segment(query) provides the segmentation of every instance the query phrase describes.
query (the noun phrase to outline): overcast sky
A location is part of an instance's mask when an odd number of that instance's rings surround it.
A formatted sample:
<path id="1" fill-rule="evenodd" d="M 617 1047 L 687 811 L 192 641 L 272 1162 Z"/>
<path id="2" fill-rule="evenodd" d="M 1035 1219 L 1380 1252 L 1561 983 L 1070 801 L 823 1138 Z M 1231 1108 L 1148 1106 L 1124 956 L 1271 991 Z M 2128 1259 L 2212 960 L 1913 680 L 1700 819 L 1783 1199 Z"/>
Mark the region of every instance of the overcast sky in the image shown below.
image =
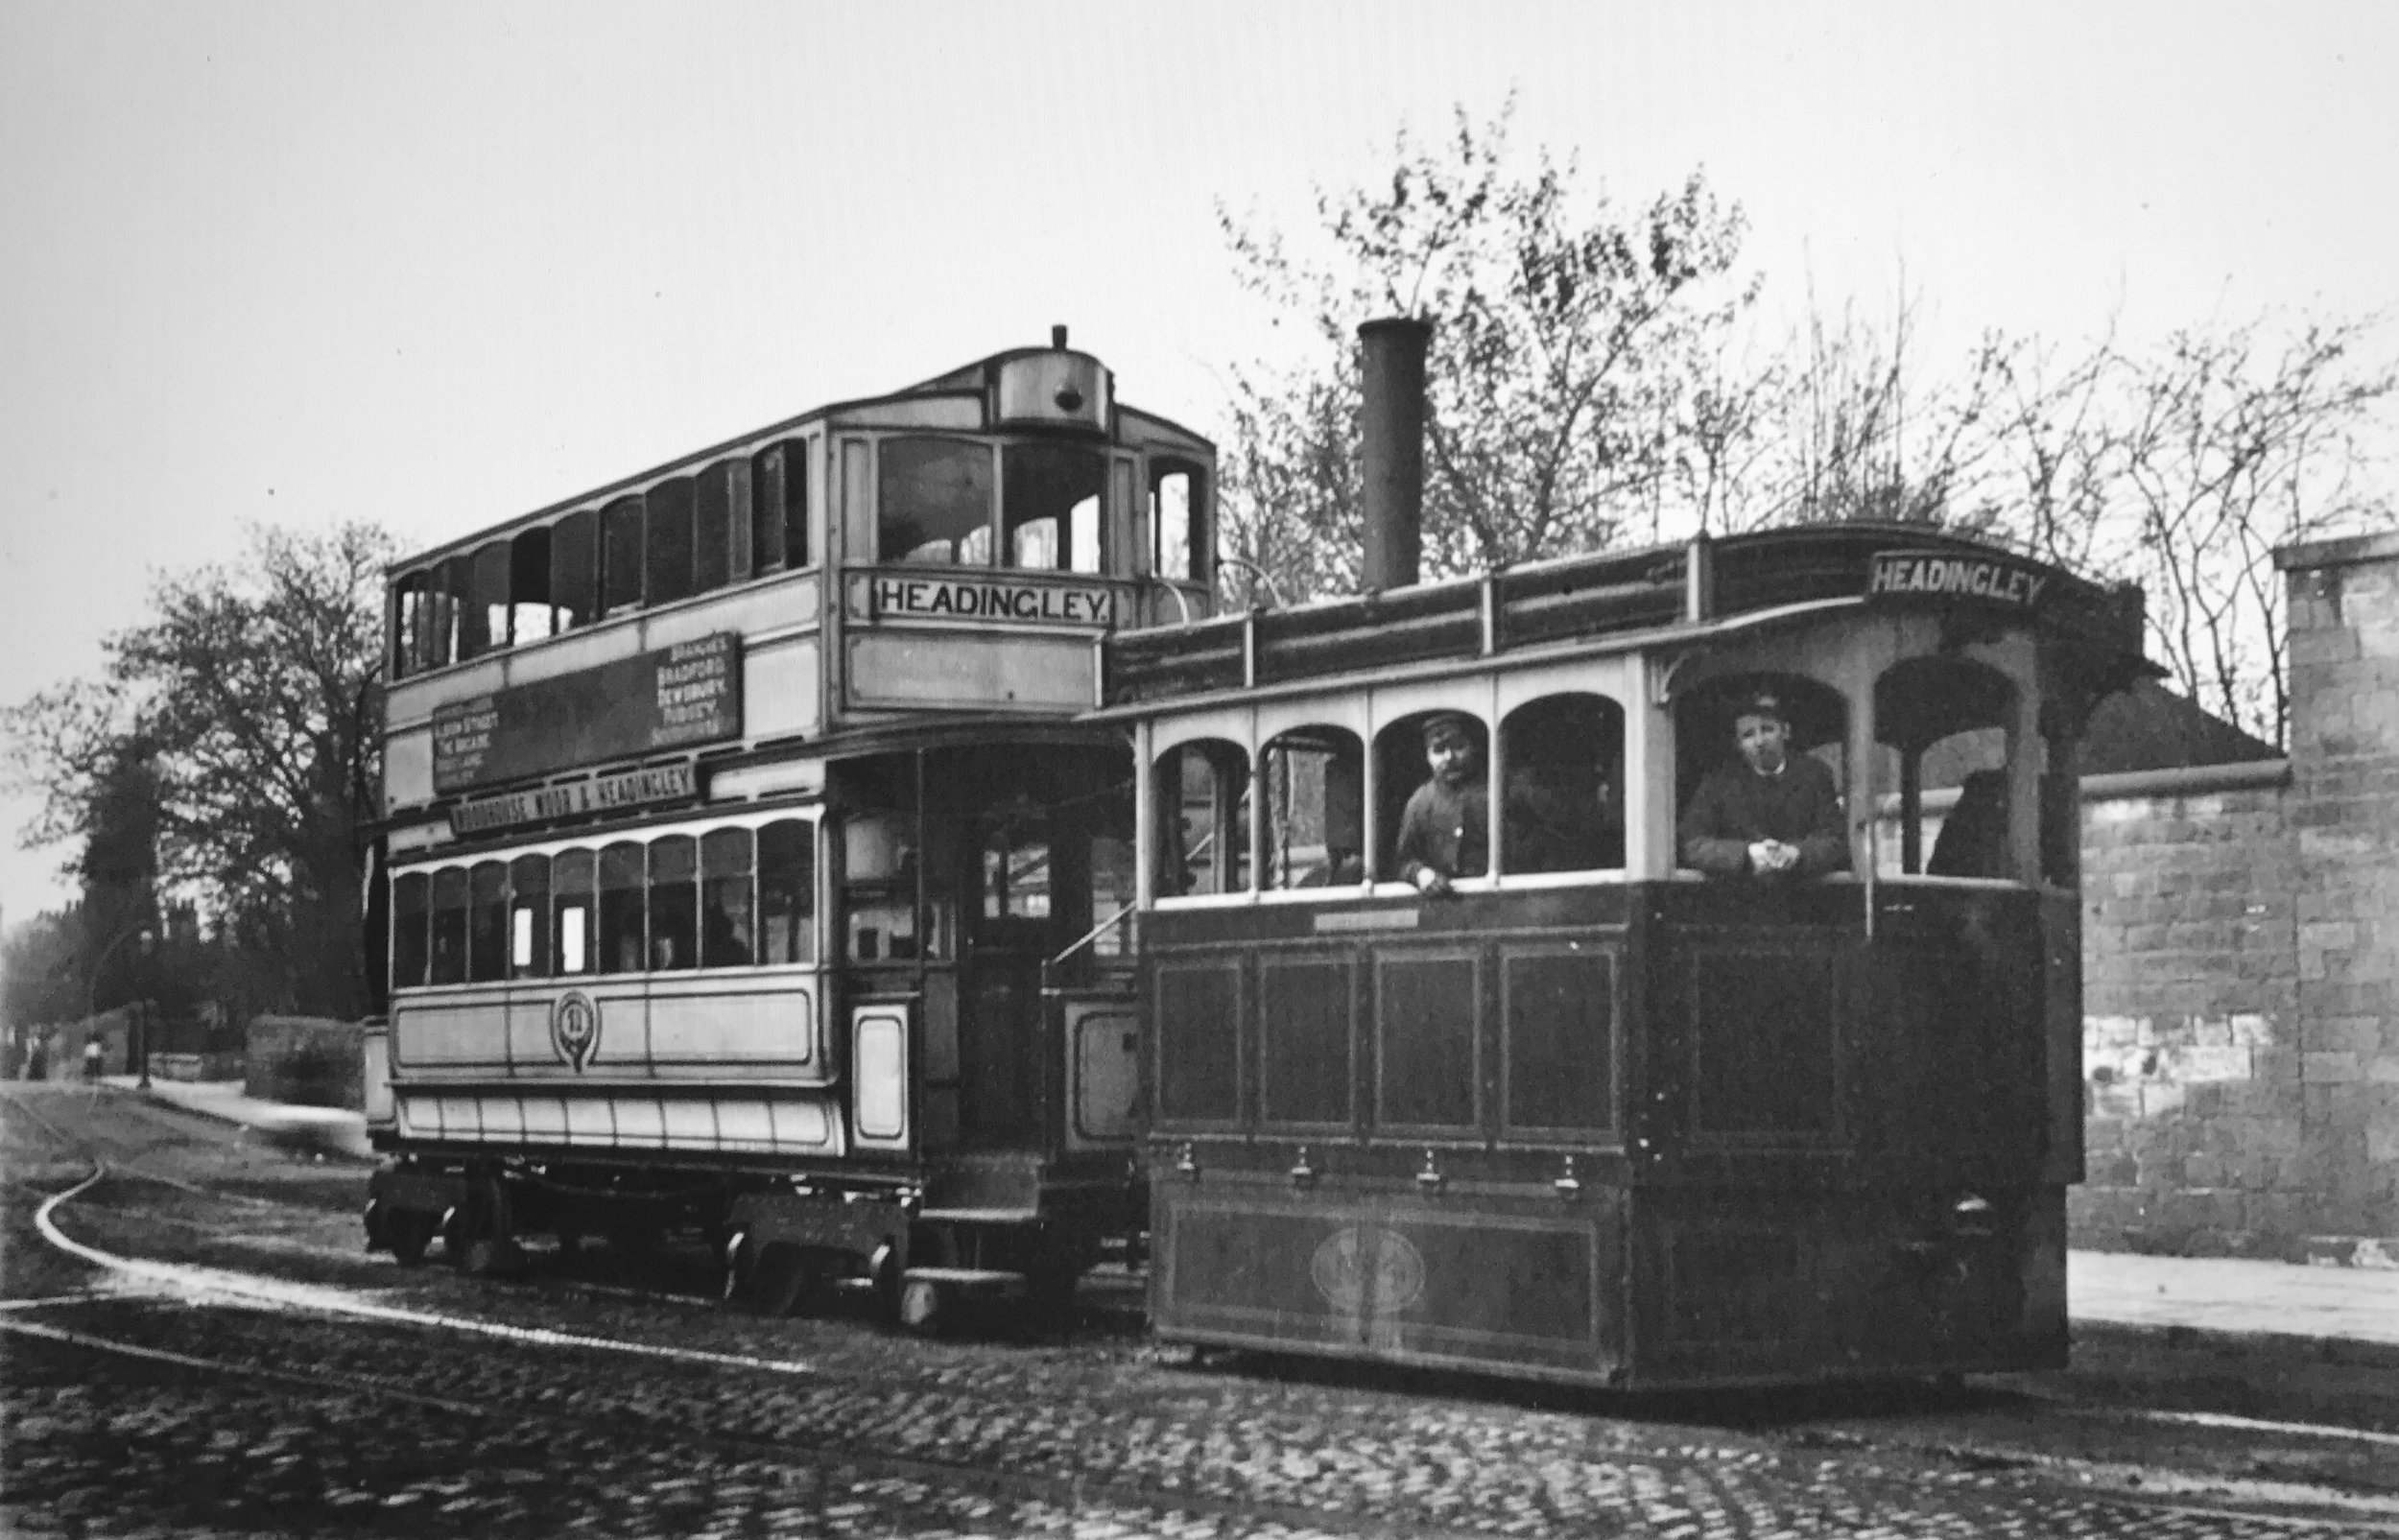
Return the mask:
<path id="1" fill-rule="evenodd" d="M 2399 275 L 2399 5 L 1998 4 L 1163 4 L 246 3 L 0 0 L 0 701 L 99 667 L 101 637 L 138 619 L 152 577 L 238 556 L 246 523 L 380 522 L 412 549 L 444 540 L 832 399 L 882 391 L 1069 324 L 1134 403 L 1213 432 L 1226 367 L 1268 347 L 1261 312 L 1234 287 L 1214 214 L 1219 201 L 1295 230 L 1317 185 L 1346 187 L 1386 174 L 1396 129 L 1439 133 L 1456 105 L 1486 117 L 1514 90 L 1518 142 L 1579 156 L 1586 178 L 1637 203 L 1698 168 L 1745 211 L 1772 314 L 1920 295 L 1936 344 L 1992 325 L 2079 339 L 2114 321 L 2130 337 L 2276 308 L 2350 316 L 2386 309 Z M 12 923 L 68 897 L 57 850 L 22 852 L 0 851 L 0 909 Z M 0 833 L 12 834 L 30 808 L 0 799 Z"/>

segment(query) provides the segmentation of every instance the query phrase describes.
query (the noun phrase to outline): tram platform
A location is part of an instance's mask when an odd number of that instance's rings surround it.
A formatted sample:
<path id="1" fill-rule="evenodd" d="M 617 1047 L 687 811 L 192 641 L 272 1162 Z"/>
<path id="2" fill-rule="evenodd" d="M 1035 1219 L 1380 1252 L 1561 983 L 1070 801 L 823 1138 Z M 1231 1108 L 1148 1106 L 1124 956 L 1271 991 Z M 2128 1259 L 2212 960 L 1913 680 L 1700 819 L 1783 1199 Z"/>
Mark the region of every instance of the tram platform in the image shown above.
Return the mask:
<path id="1" fill-rule="evenodd" d="M 2076 1250 L 2068 1258 L 2069 1313 L 2074 1322 L 2164 1333 L 2252 1338 L 2292 1338 L 2399 1347 L 2399 1269 L 2295 1265 L 2270 1261 L 2173 1257 Z M 364 1163 L 373 1159 L 360 1113 L 276 1103 L 250 1098 L 241 1081 L 185 1082 L 154 1080 L 144 1094 L 155 1102 L 240 1126 L 281 1148 Z M 132 1076 L 105 1077 L 103 1082 L 129 1091 L 139 1090 Z"/>

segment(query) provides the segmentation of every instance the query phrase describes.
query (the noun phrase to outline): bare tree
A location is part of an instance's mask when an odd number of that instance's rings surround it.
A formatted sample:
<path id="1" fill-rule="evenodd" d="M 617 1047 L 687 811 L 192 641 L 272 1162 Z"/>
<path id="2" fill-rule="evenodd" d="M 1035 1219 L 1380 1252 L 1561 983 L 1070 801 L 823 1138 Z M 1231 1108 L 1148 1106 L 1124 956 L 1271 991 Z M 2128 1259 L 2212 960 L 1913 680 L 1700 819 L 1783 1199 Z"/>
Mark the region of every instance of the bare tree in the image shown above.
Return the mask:
<path id="1" fill-rule="evenodd" d="M 1349 586 L 1355 580 L 1356 324 L 1379 315 L 1407 314 L 1434 320 L 1427 437 L 1426 569 L 1436 575 L 1493 567 L 1616 543 L 1633 532 L 1675 465 L 1683 426 L 1675 406 L 1693 392 L 1709 346 L 1754 295 L 1732 275 L 1743 225 L 1698 176 L 1627 217 L 1579 191 L 1577 166 L 1542 154 L 1526 170 L 1509 157 L 1507 109 L 1485 126 L 1459 112 L 1451 134 L 1428 150 L 1402 131 L 1389 185 L 1318 196 L 1322 256 L 1295 258 L 1280 236 L 1219 213 L 1245 284 L 1285 315 L 1301 318 L 1313 349 L 1304 365 L 1236 377 L 1238 440 L 1224 475 L 1225 526 L 1299 592 Z"/>
<path id="2" fill-rule="evenodd" d="M 0 714 L 13 783 L 43 800 L 24 838 L 30 847 L 81 838 L 89 857 L 124 787 L 107 776 L 138 748 L 140 763 L 154 768 L 156 882 L 202 895 L 219 932 L 246 954 L 248 977 L 265 980 L 251 1005 L 349 1015 L 363 1007 L 365 979 L 358 939 L 362 819 L 370 816 L 376 702 L 371 690 L 380 653 L 380 573 L 393 544 L 381 531 L 350 525 L 321 536 L 256 530 L 246 570 L 208 569 L 160 580 L 152 594 L 152 619 L 107 639 L 104 677 L 59 685 Z"/>

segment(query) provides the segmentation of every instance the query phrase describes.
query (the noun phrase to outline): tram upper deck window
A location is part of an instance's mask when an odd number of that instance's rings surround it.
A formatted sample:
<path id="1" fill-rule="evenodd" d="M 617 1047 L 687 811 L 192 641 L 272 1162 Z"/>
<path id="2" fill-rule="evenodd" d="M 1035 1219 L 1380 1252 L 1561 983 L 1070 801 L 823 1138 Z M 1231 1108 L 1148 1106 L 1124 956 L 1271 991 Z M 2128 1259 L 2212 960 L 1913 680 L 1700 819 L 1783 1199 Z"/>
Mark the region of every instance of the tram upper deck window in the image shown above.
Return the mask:
<path id="1" fill-rule="evenodd" d="M 1847 778 L 1842 753 L 1848 712 L 1840 691 L 1800 675 L 1755 673 L 1711 681 L 1676 703 L 1679 864 L 1716 876 L 1786 878 L 1817 876 L 1848 869 L 1851 857 L 1841 794 Z"/>
<path id="2" fill-rule="evenodd" d="M 1276 890 L 1351 885 L 1364 882 L 1364 750 L 1357 735 L 1337 727 L 1310 726 L 1281 733 L 1261 749 L 1259 763 L 1267 817 L 1264 888 Z"/>
<path id="3" fill-rule="evenodd" d="M 613 614 L 641 605 L 644 598 L 644 505 L 640 497 L 625 497 L 609 504 L 602 511 L 604 614 Z"/>
<path id="4" fill-rule="evenodd" d="M 568 622 L 561 619 L 553 604 L 550 579 L 552 530 L 547 525 L 521 532 L 510 544 L 507 637 L 511 646 L 541 640 L 566 628 Z"/>
<path id="5" fill-rule="evenodd" d="M 1004 549 L 1008 565 L 1022 568 L 1097 573 L 1103 569 L 1102 530 L 1107 466 L 1103 455 L 1063 443 L 1026 443 L 1006 445 L 1002 457 Z"/>
<path id="6" fill-rule="evenodd" d="M 1150 486 L 1150 527 L 1153 543 L 1151 571 L 1157 577 L 1178 580 L 1194 580 L 1201 575 L 1200 549 L 1204 534 L 1197 514 L 1204 508 L 1203 478 L 1199 468 L 1177 461 L 1166 460 L 1152 462 Z"/>
<path id="7" fill-rule="evenodd" d="M 2011 756 L 2015 688 L 2003 673 L 1966 658 L 1944 655 L 1906 659 L 1886 672 L 1875 683 L 1876 726 L 1881 763 L 1877 785 L 1897 794 L 1885 804 L 1885 824 L 1897 838 L 1878 840 L 1879 868 L 1886 875 L 1916 874 L 2002 878 L 2016 876 L 2009 841 L 2010 813 L 2007 768 Z M 1956 798 L 1937 821 L 1927 817 L 1925 792 L 1956 787 Z"/>
<path id="8" fill-rule="evenodd" d="M 1408 881 L 1427 890 L 1440 891 L 1451 879 L 1480 877 L 1488 874 L 1488 734 L 1484 722 L 1462 711 L 1437 710 L 1403 717 L 1377 735 L 1377 845 L 1374 874 L 1378 880 Z"/>
<path id="9" fill-rule="evenodd" d="M 567 513 L 551 528 L 549 542 L 549 591 L 555 618 L 554 630 L 561 631 L 590 623 L 601 611 L 600 579 L 600 515 L 587 508 Z"/>
<path id="10" fill-rule="evenodd" d="M 1501 871 L 1507 874 L 1618 869 L 1624 865 L 1625 817 L 1623 798 L 1624 712 L 1617 702 L 1590 693 L 1564 693 L 1531 700 L 1508 714 L 1500 726 L 1506 794 L 1502 825 Z"/>
<path id="11" fill-rule="evenodd" d="M 1248 758 L 1241 746 L 1219 739 L 1179 745 L 1160 755 L 1153 771 L 1159 825 L 1158 894 L 1162 897 L 1242 892 L 1249 888 Z"/>
<path id="12" fill-rule="evenodd" d="M 992 557 L 992 454 L 989 444 L 920 436 L 888 438 L 879 448 L 877 559 L 888 562 L 989 565 Z"/>
<path id="13" fill-rule="evenodd" d="M 753 570 L 762 573 L 783 568 L 797 570 L 810 565 L 808 442 L 796 438 L 773 444 L 759 452 L 750 462 L 753 490 L 751 540 Z"/>
<path id="14" fill-rule="evenodd" d="M 736 460 L 707 465 L 693 481 L 693 592 L 708 592 L 748 574 L 751 538 L 748 462 Z M 742 503 L 737 512 L 731 472 L 740 470 Z"/>
<path id="15" fill-rule="evenodd" d="M 646 527 L 646 603 L 654 606 L 688 597 L 694 590 L 694 503 L 692 483 L 686 478 L 669 478 L 650 488 L 643 498 Z"/>

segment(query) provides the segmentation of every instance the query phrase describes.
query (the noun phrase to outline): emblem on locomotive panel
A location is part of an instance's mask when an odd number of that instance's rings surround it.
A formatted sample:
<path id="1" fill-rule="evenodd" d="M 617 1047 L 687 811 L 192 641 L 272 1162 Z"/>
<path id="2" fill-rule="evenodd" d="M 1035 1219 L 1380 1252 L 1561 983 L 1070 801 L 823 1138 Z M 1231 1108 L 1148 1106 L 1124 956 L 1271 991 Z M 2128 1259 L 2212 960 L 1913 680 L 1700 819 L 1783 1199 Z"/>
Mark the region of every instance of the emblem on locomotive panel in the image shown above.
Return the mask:
<path id="1" fill-rule="evenodd" d="M 1375 1225 L 1351 1225 L 1335 1231 L 1317 1247 L 1311 1265 L 1311 1278 L 1317 1290 L 1336 1310 L 1345 1314 L 1367 1312 L 1376 1316 L 1394 1315 L 1420 1297 L 1425 1282 L 1425 1262 L 1418 1248 L 1402 1234 Z"/>
<path id="2" fill-rule="evenodd" d="M 588 993 L 581 989 L 569 989 L 554 1003 L 551 1019 L 551 1033 L 555 1051 L 579 1073 L 585 1069 L 596 1050 L 600 1033 L 601 1018 L 598 1005 Z"/>

